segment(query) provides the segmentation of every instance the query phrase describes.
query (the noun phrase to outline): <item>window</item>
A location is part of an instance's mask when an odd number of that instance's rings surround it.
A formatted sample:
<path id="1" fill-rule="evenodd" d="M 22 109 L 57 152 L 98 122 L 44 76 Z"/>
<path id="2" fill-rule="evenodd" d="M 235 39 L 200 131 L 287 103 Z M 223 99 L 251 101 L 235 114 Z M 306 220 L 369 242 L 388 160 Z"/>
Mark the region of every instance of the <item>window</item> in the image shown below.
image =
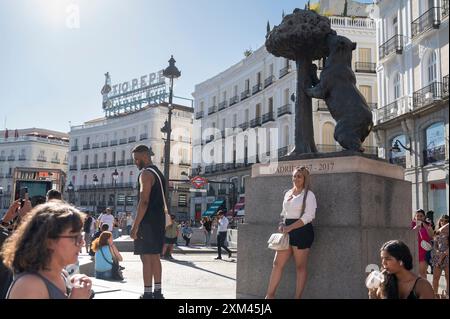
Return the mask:
<path id="1" fill-rule="evenodd" d="M 273 76 L 273 72 L 274 68 L 273 70 L 273 64 L 270 64 L 269 67 L 269 76 Z"/>
<path id="2" fill-rule="evenodd" d="M 363 62 L 370 63 L 371 61 L 371 49 L 369 48 L 359 48 L 359 62 Z"/>
<path id="3" fill-rule="evenodd" d="M 236 128 L 237 126 L 237 114 L 233 114 L 233 128 Z"/>
<path id="4" fill-rule="evenodd" d="M 261 104 L 257 104 L 256 107 L 256 111 L 255 115 L 256 113 L 256 118 L 259 118 L 261 115 Z"/>
<path id="5" fill-rule="evenodd" d="M 236 84 L 234 87 L 234 96 L 237 96 L 238 92 L 238 87 Z"/>
<path id="6" fill-rule="evenodd" d="M 284 90 L 283 101 L 284 99 L 284 105 L 286 105 L 290 103 L 289 100 L 289 88 L 288 88 Z"/>
<path id="7" fill-rule="evenodd" d="M 325 122 L 322 128 L 322 144 L 327 145 L 335 145 L 334 134 L 334 128 L 335 128 L 334 124 L 333 124 L 329 122 Z"/>
<path id="8" fill-rule="evenodd" d="M 433 51 L 428 58 L 427 69 L 428 73 L 427 76 L 428 76 L 427 80 L 428 80 L 427 84 L 430 84 L 436 81 L 437 77 L 436 70 L 437 69 L 436 62 L 436 53 L 437 52 Z"/>
<path id="9" fill-rule="evenodd" d="M 289 126 L 287 125 L 285 126 L 284 127 L 284 138 L 283 145 L 285 146 L 289 146 Z"/>
<path id="10" fill-rule="evenodd" d="M 371 103 L 372 99 L 372 87 L 370 86 L 365 85 L 361 85 L 360 84 L 359 89 L 361 93 L 365 99 L 367 103 Z"/>
<path id="11" fill-rule="evenodd" d="M 258 72 L 257 74 L 256 81 L 258 85 L 261 83 L 261 72 Z"/>
<path id="12" fill-rule="evenodd" d="M 88 163 L 88 159 L 89 159 L 88 155 L 85 155 L 85 162 L 86 166 Z"/>
<path id="13" fill-rule="evenodd" d="M 245 111 L 245 115 L 244 116 L 245 120 L 243 121 L 248 122 L 249 120 L 249 111 L 247 108 Z"/>
<path id="14" fill-rule="evenodd" d="M 268 100 L 268 111 L 269 113 L 273 113 L 273 97 L 270 97 Z"/>
<path id="15" fill-rule="evenodd" d="M 249 90 L 250 84 L 250 82 L 248 78 L 246 81 L 245 79 L 245 90 Z"/>
<path id="16" fill-rule="evenodd" d="M 213 100 L 212 106 L 216 106 L 216 95 L 215 97 L 214 95 Z"/>
<path id="17" fill-rule="evenodd" d="M 202 112 L 204 108 L 204 102 L 202 102 L 204 101 L 200 102 L 200 110 L 198 111 Z"/>
<path id="18" fill-rule="evenodd" d="M 396 100 L 400 98 L 401 96 L 401 80 L 399 72 L 398 74 L 397 72 L 394 78 L 394 84 L 393 82 L 394 90 L 394 100 Z"/>
<path id="19" fill-rule="evenodd" d="M 429 126 L 425 131 L 425 136 L 426 146 L 424 152 L 424 165 L 435 162 L 445 160 L 445 131 L 443 122 L 438 122 Z"/>

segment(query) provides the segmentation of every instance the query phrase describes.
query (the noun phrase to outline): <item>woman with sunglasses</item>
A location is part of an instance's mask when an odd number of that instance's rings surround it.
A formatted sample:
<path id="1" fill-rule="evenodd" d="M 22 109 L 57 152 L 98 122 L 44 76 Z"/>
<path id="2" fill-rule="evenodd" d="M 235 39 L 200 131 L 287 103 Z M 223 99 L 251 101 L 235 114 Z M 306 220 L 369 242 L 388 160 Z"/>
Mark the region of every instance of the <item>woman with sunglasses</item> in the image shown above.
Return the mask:
<path id="1" fill-rule="evenodd" d="M 4 260 L 4 264 L 14 272 L 14 280 L 10 286 L 6 299 L 89 299 L 92 295 L 91 287 L 92 283 L 89 277 L 82 275 L 73 276 L 69 281 L 64 270 L 66 266 L 77 262 L 80 249 L 84 243 L 81 231 L 85 215 L 73 207 L 62 202 L 53 201 L 48 203 L 36 206 L 32 211 L 25 216 L 21 224 L 11 236 L 7 239 L 2 248 L 1 254 Z"/>
<path id="2" fill-rule="evenodd" d="M 315 195 L 310 189 L 310 175 L 308 169 L 304 166 L 295 168 L 292 177 L 293 187 L 285 194 L 283 202 L 283 209 L 281 215 L 284 220 L 279 226 L 279 231 L 285 233 L 289 233 L 289 249 L 276 251 L 273 263 L 273 267 L 266 295 L 266 299 L 273 299 L 281 278 L 283 270 L 290 257 L 294 256 L 296 268 L 296 286 L 295 299 L 300 299 L 306 283 L 307 275 L 307 262 L 309 251 L 314 239 L 314 233 L 312 224 L 317 206 Z"/>

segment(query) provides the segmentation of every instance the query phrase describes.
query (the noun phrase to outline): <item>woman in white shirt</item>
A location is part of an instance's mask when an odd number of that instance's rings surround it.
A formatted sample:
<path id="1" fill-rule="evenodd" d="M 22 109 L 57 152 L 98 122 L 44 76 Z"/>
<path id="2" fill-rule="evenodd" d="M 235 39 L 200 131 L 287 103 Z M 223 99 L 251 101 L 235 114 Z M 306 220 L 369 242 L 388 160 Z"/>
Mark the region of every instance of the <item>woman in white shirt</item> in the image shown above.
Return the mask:
<path id="1" fill-rule="evenodd" d="M 292 176 L 293 188 L 284 194 L 283 209 L 281 215 L 285 221 L 279 225 L 279 231 L 285 233 L 289 233 L 289 249 L 275 252 L 273 267 L 266 295 L 266 299 L 273 299 L 281 278 L 284 267 L 293 254 L 296 266 L 296 286 L 295 299 L 300 299 L 306 283 L 307 275 L 307 262 L 309 251 L 314 239 L 314 234 L 313 227 L 311 223 L 315 217 L 315 213 L 317 206 L 315 195 L 310 189 L 310 177 L 308 169 L 304 166 L 295 168 Z M 301 210 L 304 205 L 305 209 Z"/>

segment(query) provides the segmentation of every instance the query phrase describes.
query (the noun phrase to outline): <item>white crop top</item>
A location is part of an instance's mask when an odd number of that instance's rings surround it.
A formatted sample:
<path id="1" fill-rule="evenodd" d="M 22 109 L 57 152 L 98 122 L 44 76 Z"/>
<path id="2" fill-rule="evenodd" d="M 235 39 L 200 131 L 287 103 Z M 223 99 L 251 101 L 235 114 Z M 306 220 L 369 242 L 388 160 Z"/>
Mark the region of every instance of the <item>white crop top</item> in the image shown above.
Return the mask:
<path id="1" fill-rule="evenodd" d="M 300 194 L 296 195 L 291 195 L 294 197 L 288 201 L 288 199 L 292 193 L 292 189 L 285 194 L 283 202 L 283 207 L 281 215 L 284 219 L 299 219 L 300 217 L 303 202 L 304 194 L 304 189 Z M 306 200 L 306 205 L 304 213 L 301 219 L 305 225 L 308 223 L 312 222 L 315 217 L 316 207 L 317 209 L 317 204 L 315 196 L 313 192 L 309 189 Z"/>

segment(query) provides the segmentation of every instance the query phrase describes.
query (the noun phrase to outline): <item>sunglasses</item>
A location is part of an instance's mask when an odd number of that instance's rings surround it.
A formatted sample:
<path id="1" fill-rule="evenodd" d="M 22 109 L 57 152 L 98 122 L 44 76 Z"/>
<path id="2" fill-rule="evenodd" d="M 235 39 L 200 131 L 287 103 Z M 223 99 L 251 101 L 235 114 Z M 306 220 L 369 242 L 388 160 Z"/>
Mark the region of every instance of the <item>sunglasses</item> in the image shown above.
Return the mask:
<path id="1" fill-rule="evenodd" d="M 73 239 L 75 245 L 77 246 L 81 246 L 82 242 L 84 241 L 82 233 L 77 235 L 66 235 L 56 236 L 56 238 L 69 238 Z"/>

